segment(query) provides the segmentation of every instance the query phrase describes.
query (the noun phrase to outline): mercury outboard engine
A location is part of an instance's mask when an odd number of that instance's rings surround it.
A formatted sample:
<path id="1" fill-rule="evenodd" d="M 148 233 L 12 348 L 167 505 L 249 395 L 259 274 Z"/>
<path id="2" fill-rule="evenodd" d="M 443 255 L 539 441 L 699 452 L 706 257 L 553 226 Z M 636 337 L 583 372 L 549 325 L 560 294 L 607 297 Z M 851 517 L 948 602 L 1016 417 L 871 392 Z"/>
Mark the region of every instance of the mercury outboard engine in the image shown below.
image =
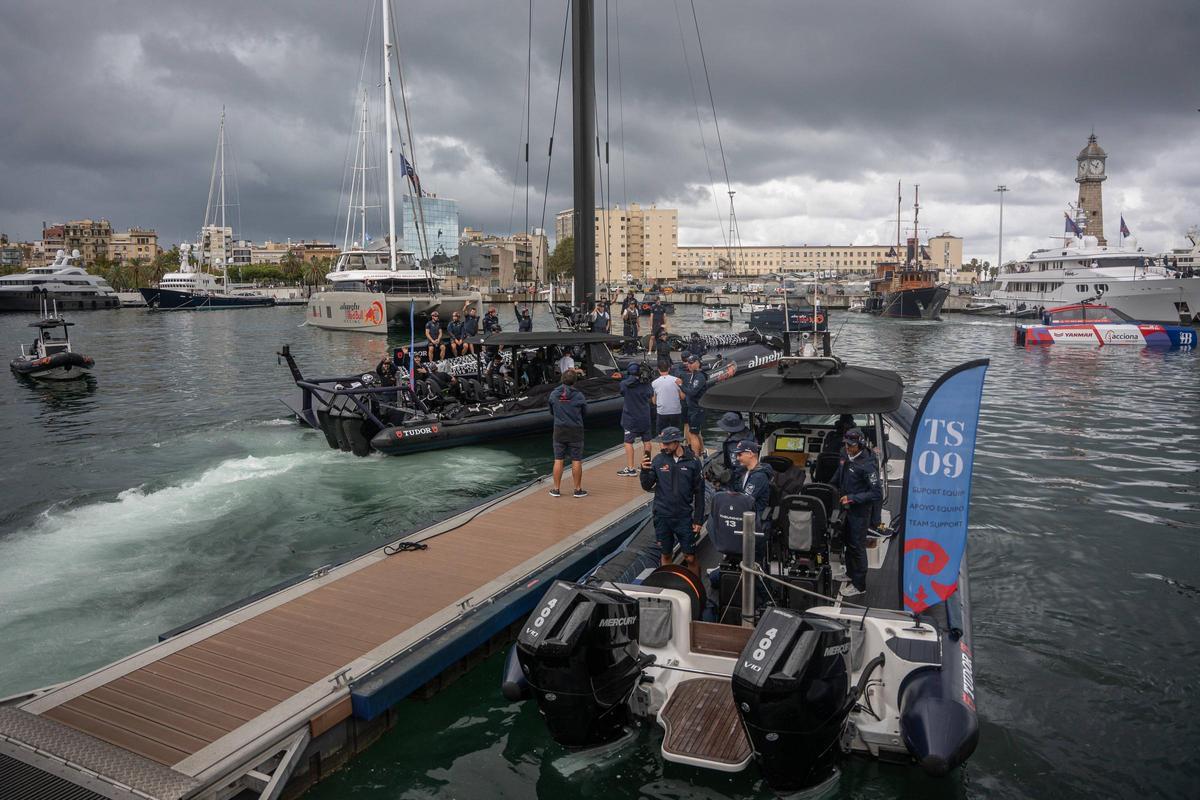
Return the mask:
<path id="1" fill-rule="evenodd" d="M 579 748 L 605 744 L 620 738 L 630 718 L 626 701 L 652 657 L 642 658 L 638 647 L 639 609 L 637 601 L 617 593 L 556 581 L 526 623 L 517 640 L 517 657 L 553 739 L 566 747 Z"/>
<path id="2" fill-rule="evenodd" d="M 765 613 L 740 656 L 732 678 L 733 696 L 752 744 L 755 758 L 769 786 L 777 792 L 790 792 L 816 787 L 832 777 L 843 725 L 854 704 L 846 658 L 850 646 L 848 633 L 836 622 L 773 608 Z"/>

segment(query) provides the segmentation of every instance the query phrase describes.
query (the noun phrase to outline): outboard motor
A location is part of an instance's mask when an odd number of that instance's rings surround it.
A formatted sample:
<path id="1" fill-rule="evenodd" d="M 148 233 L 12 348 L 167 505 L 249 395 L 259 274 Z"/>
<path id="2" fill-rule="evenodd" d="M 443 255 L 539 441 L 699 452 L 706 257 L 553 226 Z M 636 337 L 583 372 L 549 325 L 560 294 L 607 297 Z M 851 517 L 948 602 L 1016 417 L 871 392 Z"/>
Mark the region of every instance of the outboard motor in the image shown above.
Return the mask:
<path id="1" fill-rule="evenodd" d="M 836 622 L 773 608 L 765 613 L 741 654 L 732 678 L 733 696 L 752 744 L 755 758 L 769 786 L 777 792 L 793 792 L 818 786 L 833 777 L 841 731 L 854 702 L 846 660 L 850 645 L 848 632 Z"/>
<path id="2" fill-rule="evenodd" d="M 630 718 L 626 701 L 651 658 L 641 658 L 638 643 L 639 607 L 637 601 L 617 593 L 556 581 L 528 620 L 517 639 L 517 657 L 554 740 L 567 747 L 580 748 L 606 744 L 621 737 Z"/>

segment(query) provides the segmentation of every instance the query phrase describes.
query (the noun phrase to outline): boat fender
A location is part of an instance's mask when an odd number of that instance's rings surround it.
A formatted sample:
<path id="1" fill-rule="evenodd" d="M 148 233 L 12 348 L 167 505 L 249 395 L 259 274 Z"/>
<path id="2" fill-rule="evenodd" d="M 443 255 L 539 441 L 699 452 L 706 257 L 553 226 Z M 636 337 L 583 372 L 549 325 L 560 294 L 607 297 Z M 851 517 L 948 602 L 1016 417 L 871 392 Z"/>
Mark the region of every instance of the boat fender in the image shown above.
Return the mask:
<path id="1" fill-rule="evenodd" d="M 503 668 L 501 690 L 504 697 L 511 702 L 520 702 L 532 698 L 532 692 L 518 659 L 516 643 L 509 647 Z"/>

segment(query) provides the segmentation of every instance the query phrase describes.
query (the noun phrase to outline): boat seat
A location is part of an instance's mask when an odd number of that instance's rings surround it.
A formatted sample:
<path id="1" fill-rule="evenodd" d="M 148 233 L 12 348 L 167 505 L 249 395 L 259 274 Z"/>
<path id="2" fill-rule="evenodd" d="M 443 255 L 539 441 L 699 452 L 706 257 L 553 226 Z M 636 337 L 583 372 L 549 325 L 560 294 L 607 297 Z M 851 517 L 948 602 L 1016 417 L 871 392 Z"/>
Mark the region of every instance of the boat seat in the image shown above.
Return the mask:
<path id="1" fill-rule="evenodd" d="M 780 502 L 779 516 L 777 528 L 788 551 L 802 558 L 810 558 L 816 554 L 826 552 L 829 546 L 828 515 L 821 499 L 811 495 L 802 493 L 785 496 Z"/>
<path id="2" fill-rule="evenodd" d="M 823 452 L 818 455 L 813 471 L 813 481 L 816 483 L 828 483 L 832 478 L 836 472 L 840 464 L 840 453 L 830 452 Z"/>
<path id="3" fill-rule="evenodd" d="M 804 486 L 800 493 L 818 498 L 824 506 L 827 518 L 831 518 L 837 509 L 838 493 L 837 488 L 828 483 L 824 482 L 814 482 Z"/>

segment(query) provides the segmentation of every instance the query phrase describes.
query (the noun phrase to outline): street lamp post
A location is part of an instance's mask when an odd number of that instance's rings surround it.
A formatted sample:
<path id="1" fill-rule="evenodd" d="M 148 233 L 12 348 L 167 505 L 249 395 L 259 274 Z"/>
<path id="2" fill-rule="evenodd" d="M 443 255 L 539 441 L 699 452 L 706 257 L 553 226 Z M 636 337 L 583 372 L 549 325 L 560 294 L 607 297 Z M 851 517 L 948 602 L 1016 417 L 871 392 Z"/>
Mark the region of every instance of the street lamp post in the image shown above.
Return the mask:
<path id="1" fill-rule="evenodd" d="M 996 268 L 996 273 L 998 276 L 1002 263 L 1003 241 L 1003 220 L 1004 194 L 1009 191 L 1006 185 L 998 185 L 994 191 L 1000 194 L 999 223 L 998 248 L 998 258 Z"/>

